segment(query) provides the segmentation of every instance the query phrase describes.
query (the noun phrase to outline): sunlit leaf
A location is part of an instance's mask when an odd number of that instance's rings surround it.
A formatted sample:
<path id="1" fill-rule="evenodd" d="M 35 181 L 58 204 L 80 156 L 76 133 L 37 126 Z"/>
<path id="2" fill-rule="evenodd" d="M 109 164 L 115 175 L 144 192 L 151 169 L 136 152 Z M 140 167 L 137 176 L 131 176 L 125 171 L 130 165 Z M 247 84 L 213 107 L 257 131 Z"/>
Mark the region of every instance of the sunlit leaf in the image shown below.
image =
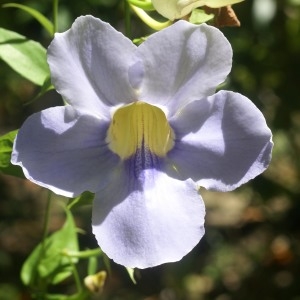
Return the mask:
<path id="1" fill-rule="evenodd" d="M 72 274 L 73 268 L 71 265 L 62 265 L 61 269 L 57 269 L 54 276 L 51 281 L 51 284 L 55 285 L 59 283 L 67 278 Z"/>
<path id="2" fill-rule="evenodd" d="M 40 278 L 45 280 L 49 283 L 56 284 L 71 275 L 72 271 L 71 265 L 77 263 L 78 258 L 74 257 L 67 257 L 62 254 L 63 250 L 67 249 L 71 251 L 78 251 L 78 244 L 75 224 L 71 213 L 67 209 L 66 214 L 67 217 L 64 225 L 61 229 L 50 236 L 43 242 L 40 243 L 33 251 L 24 264 L 21 271 L 21 278 L 24 284 L 27 285 L 35 284 L 36 280 Z"/>
<path id="3" fill-rule="evenodd" d="M 30 40 L 23 36 L 15 32 L 0 28 L 0 58 L 4 61 L 13 69 L 22 76 L 34 83 L 38 85 L 42 86 L 47 78 L 48 78 L 50 73 L 48 65 L 46 61 L 46 49 L 40 44 L 34 41 Z"/>
<path id="4" fill-rule="evenodd" d="M 9 8 L 9 7 L 13 8 L 17 8 L 22 10 L 28 13 L 36 19 L 48 32 L 52 37 L 54 33 L 54 28 L 53 23 L 48 20 L 45 16 L 38 11 L 34 9 L 27 6 L 15 3 L 8 3 L 2 6 L 5 8 Z"/>
<path id="5" fill-rule="evenodd" d="M 82 193 L 82 194 L 75 198 L 71 198 L 69 201 L 68 206 L 69 209 L 76 207 L 78 207 L 84 205 L 91 205 L 94 199 L 95 194 L 87 191 L 85 192 Z"/>
<path id="6" fill-rule="evenodd" d="M 21 167 L 14 165 L 11 164 L 11 156 L 13 145 L 14 140 L 17 133 L 17 130 L 8 133 L 0 137 L 0 172 L 4 173 L 5 174 L 14 176 L 24 178 L 24 175 Z"/>

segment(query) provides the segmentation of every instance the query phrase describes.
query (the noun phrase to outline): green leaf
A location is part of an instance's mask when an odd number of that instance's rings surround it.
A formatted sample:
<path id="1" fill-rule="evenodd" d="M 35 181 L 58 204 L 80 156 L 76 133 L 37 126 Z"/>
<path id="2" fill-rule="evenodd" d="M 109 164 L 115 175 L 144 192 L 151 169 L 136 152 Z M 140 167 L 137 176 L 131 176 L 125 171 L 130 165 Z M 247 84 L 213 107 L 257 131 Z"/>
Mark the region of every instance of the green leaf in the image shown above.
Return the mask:
<path id="1" fill-rule="evenodd" d="M 62 268 L 56 270 L 55 274 L 51 281 L 51 284 L 55 285 L 58 284 L 67 278 L 71 275 L 73 271 L 73 267 L 71 265 L 67 266 L 63 265 Z"/>
<path id="2" fill-rule="evenodd" d="M 40 97 L 46 93 L 47 92 L 53 89 L 54 89 L 54 87 L 51 82 L 51 78 L 49 75 L 45 80 L 45 81 L 41 88 L 39 92 L 34 98 L 29 101 L 28 101 L 23 105 L 29 105 L 35 101 Z"/>
<path id="3" fill-rule="evenodd" d="M 38 95 L 36 96 L 39 97 L 41 96 L 50 90 L 54 89 L 54 86 L 52 84 L 50 75 L 48 76 L 47 76 L 44 82 Z"/>
<path id="4" fill-rule="evenodd" d="M 201 24 L 209 21 L 213 19 L 214 18 L 214 14 L 209 14 L 205 13 L 205 11 L 201 9 L 194 9 L 192 12 L 191 17 L 190 15 L 189 21 L 194 24 Z"/>
<path id="5" fill-rule="evenodd" d="M 52 37 L 54 34 L 54 27 L 53 23 L 48 20 L 45 16 L 38 11 L 34 9 L 27 6 L 15 3 L 8 3 L 2 6 L 5 8 L 18 8 L 28 13 L 36 19 L 48 32 Z"/>
<path id="6" fill-rule="evenodd" d="M 69 199 L 68 208 L 69 209 L 76 207 L 78 207 L 84 205 L 91 205 L 94 199 L 95 195 L 96 194 L 86 191 L 79 195 L 78 197 Z"/>
<path id="7" fill-rule="evenodd" d="M 0 137 L 0 172 L 4 173 L 5 174 L 14 176 L 22 178 L 25 178 L 21 167 L 14 165 L 11 164 L 11 156 L 13 145 L 14 140 L 16 135 L 18 131 L 16 130 L 8 133 Z"/>
<path id="8" fill-rule="evenodd" d="M 22 76 L 34 83 L 41 86 L 43 85 L 45 81 L 50 75 L 49 68 L 46 59 L 46 49 L 40 44 L 34 41 L 30 40 L 23 36 L 15 32 L 0 28 L 0 59 L 4 60 L 9 66 Z"/>
<path id="9" fill-rule="evenodd" d="M 57 284 L 72 274 L 72 265 L 78 262 L 78 258 L 74 257 L 70 258 L 63 255 L 63 250 L 78 251 L 78 244 L 75 224 L 71 212 L 66 209 L 66 221 L 63 227 L 58 231 L 54 233 L 38 245 L 33 251 L 24 264 L 21 271 L 21 279 L 25 285 L 34 285 L 41 279 L 42 279 L 51 284 Z"/>

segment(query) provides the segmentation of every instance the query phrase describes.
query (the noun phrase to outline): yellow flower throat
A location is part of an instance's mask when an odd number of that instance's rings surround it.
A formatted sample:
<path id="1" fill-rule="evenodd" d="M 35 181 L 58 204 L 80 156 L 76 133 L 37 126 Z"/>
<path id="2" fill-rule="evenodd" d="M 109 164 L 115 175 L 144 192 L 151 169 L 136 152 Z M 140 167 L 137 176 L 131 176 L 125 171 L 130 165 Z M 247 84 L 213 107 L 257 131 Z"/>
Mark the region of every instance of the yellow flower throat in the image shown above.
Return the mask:
<path id="1" fill-rule="evenodd" d="M 120 108 L 114 113 L 112 121 L 109 127 L 106 140 L 109 144 L 109 148 L 123 159 L 129 158 L 131 156 L 136 153 L 137 150 L 143 148 L 148 149 L 151 153 L 161 157 L 165 156 L 174 146 L 174 133 L 167 120 L 163 111 L 159 108 L 141 101 L 137 101 Z"/>

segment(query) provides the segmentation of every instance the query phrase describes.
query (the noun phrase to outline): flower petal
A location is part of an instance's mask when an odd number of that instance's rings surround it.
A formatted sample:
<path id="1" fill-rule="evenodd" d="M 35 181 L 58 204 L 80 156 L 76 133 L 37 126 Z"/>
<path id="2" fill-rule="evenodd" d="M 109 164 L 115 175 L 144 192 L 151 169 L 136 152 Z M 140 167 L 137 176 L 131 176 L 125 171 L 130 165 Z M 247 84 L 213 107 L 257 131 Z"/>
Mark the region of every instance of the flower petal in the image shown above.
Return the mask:
<path id="1" fill-rule="evenodd" d="M 217 8 L 224 7 L 230 5 L 232 5 L 243 1 L 245 0 L 204 0 L 204 5 L 205 5 L 212 8 Z"/>
<path id="2" fill-rule="evenodd" d="M 87 110 L 91 113 L 106 116 L 110 111 L 105 106 L 112 106 L 130 102 L 136 99 L 135 93 L 129 81 L 128 74 L 128 70 L 132 54 L 136 47 L 131 41 L 108 24 L 91 16 L 84 16 L 76 19 L 70 30 L 63 33 L 57 33 L 48 50 L 48 61 L 50 68 L 52 77 L 52 81 L 56 89 L 65 99 L 70 104 L 76 108 Z"/>
<path id="3" fill-rule="evenodd" d="M 175 148 L 169 154 L 172 168 L 169 171 L 172 176 L 185 179 L 190 177 L 200 185 L 208 189 L 212 189 L 222 191 L 230 191 L 260 174 L 266 169 L 270 161 L 273 144 L 271 139 L 272 135 L 261 112 L 257 108 L 250 100 L 239 94 L 231 92 L 221 91 L 213 96 L 194 102 L 189 105 L 178 115 L 171 120 L 170 123 L 175 132 L 177 139 Z M 176 168 L 176 172 L 171 170 Z"/>
<path id="4" fill-rule="evenodd" d="M 95 192 L 102 188 L 109 180 L 117 165 L 119 160 L 108 148 L 105 142 L 106 133 L 108 126 L 107 122 L 102 121 L 90 115 L 80 115 L 71 106 L 51 108 L 35 114 L 28 118 L 20 130 L 15 141 L 12 156 L 12 163 L 22 167 L 25 175 L 28 179 L 57 193 L 69 197 L 73 197 L 87 190 Z"/>
<path id="5" fill-rule="evenodd" d="M 163 16 L 171 20 L 182 18 L 192 12 L 193 9 L 205 5 L 209 7 L 216 8 L 222 7 L 244 1 L 242 0 L 186 0 L 152 0 L 153 5 L 158 12 Z"/>
<path id="6" fill-rule="evenodd" d="M 126 168 L 117 181 L 98 193 L 94 201 L 93 214 L 93 231 L 102 250 L 117 263 L 133 268 L 145 268 L 179 260 L 190 251 L 199 241 L 204 233 L 204 225 L 205 207 L 195 184 L 192 180 L 182 181 L 170 178 L 166 174 L 154 169 L 147 169 L 141 172 L 138 178 Z"/>
<path id="7" fill-rule="evenodd" d="M 137 48 L 136 59 L 143 61 L 146 76 L 141 83 L 140 92 L 140 100 L 153 104 L 167 106 L 172 112 L 176 111 L 184 105 L 197 99 L 213 94 L 218 84 L 222 83 L 230 71 L 232 62 L 232 50 L 230 44 L 221 32 L 216 28 L 203 24 L 199 26 L 193 25 L 185 21 L 178 21 L 173 25 L 151 36 L 142 44 Z"/>

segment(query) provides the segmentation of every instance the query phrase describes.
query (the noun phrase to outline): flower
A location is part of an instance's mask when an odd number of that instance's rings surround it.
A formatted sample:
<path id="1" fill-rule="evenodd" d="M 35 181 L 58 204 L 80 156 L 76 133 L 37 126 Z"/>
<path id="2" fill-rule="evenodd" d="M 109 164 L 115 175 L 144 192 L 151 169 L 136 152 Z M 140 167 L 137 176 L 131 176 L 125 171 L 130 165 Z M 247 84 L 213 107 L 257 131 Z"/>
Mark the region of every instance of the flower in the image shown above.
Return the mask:
<path id="1" fill-rule="evenodd" d="M 84 283 L 87 289 L 91 292 L 99 295 L 103 292 L 103 288 L 107 277 L 107 272 L 105 271 L 101 271 L 97 273 L 92 275 L 88 275 L 88 276 L 84 278 Z"/>
<path id="2" fill-rule="evenodd" d="M 221 191 L 230 191 L 253 178 L 265 170 L 269 163 L 272 149 L 271 133 L 262 114 L 250 100 L 237 93 L 222 91 L 214 94 L 216 86 L 223 82 L 231 68 L 232 51 L 229 43 L 219 30 L 205 24 L 198 26 L 182 21 L 152 35 L 138 47 L 108 24 L 91 16 L 77 18 L 70 30 L 56 34 L 48 50 L 48 61 L 54 86 L 66 101 L 67 105 L 50 108 L 34 114 L 27 119 L 21 128 L 15 141 L 12 156 L 12 163 L 21 166 L 28 179 L 57 193 L 71 198 L 87 190 L 95 193 L 92 221 L 93 231 L 102 250 L 117 263 L 130 267 L 144 268 L 179 260 L 195 247 L 204 234 L 205 207 L 199 192 L 199 187 Z"/>
<path id="3" fill-rule="evenodd" d="M 192 12 L 192 10 L 198 7 L 205 6 L 212 8 L 219 8 L 238 3 L 244 0 L 152 0 L 152 4 L 157 11 L 159 13 L 163 16 L 170 20 L 178 19 L 183 17 L 187 15 Z"/>

